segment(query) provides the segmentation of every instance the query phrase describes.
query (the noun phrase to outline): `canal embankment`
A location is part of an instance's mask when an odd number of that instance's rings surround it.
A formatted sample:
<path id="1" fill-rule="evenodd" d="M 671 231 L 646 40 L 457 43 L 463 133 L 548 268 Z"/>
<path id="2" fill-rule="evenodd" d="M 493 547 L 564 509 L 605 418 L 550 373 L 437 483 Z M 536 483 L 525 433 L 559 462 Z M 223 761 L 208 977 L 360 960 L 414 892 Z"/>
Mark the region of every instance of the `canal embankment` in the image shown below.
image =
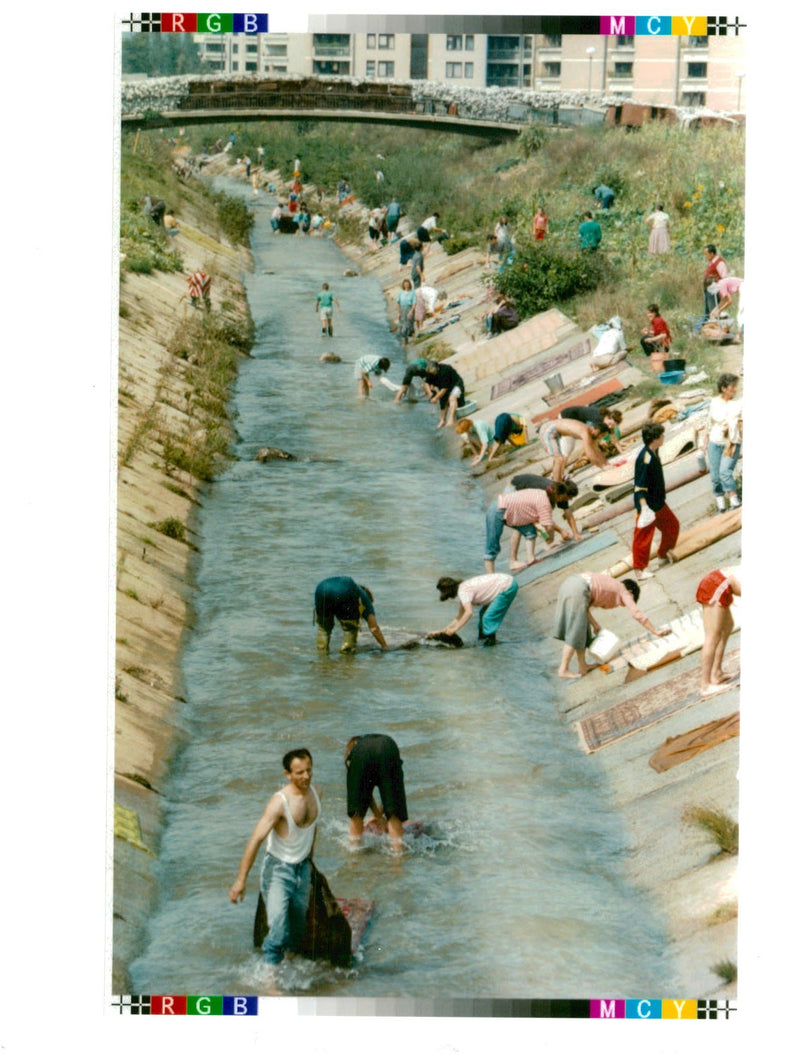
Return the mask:
<path id="1" fill-rule="evenodd" d="M 115 769 L 115 803 L 119 807 L 115 843 L 114 990 L 126 991 L 126 967 L 138 946 L 155 894 L 153 867 L 163 815 L 158 800 L 173 752 L 186 735 L 178 659 L 186 631 L 191 627 L 193 513 L 203 500 L 204 483 L 174 451 L 209 432 L 209 419 L 198 420 L 195 368 L 184 337 L 200 322 L 187 300 L 185 274 L 126 275 L 120 294 L 120 362 Z M 630 837 L 626 864 L 637 886 L 647 892 L 663 916 L 680 970 L 681 991 L 698 996 L 732 992 L 711 969 L 721 961 L 736 962 L 736 857 L 717 853 L 700 830 L 686 822 L 687 811 L 701 806 L 736 816 L 738 740 L 734 737 L 704 749 L 667 771 L 657 772 L 648 762 L 663 741 L 738 711 L 738 687 L 701 703 L 690 689 L 680 688 L 671 714 L 636 728 L 620 719 L 623 734 L 586 753 L 586 764 L 602 768 Z M 557 410 L 542 394 L 544 379 L 560 373 L 565 398 L 591 396 L 593 389 L 583 388 L 586 334 L 557 309 L 488 341 L 481 317 L 490 302 L 483 256 L 472 249 L 450 257 L 434 245 L 426 258 L 426 281 L 446 291 L 448 308 L 424 324 L 431 338 L 408 349 L 408 356 L 425 355 L 457 362 L 479 415 L 488 420 L 503 409 L 516 408 L 532 417 Z M 552 701 L 574 733 L 576 752 L 584 750 L 579 724 L 624 703 L 633 708 L 642 693 L 676 681 L 700 667 L 697 649 L 631 679 L 629 663 L 566 685 L 553 678 Z M 551 649 L 554 672 L 560 646 L 547 640 L 558 587 L 565 574 L 617 567 L 629 553 L 633 517 L 622 493 L 619 511 L 603 500 L 602 546 L 561 565 L 524 583 L 519 593 L 530 615 L 532 633 Z M 676 620 L 694 608 L 694 588 L 707 569 L 739 561 L 741 534 L 736 530 L 717 536 L 712 528 L 706 545 L 658 573 L 644 588 L 641 605 L 655 624 Z M 210 233 L 215 226 L 197 217 L 196 226 L 184 219 L 180 237 L 187 268 L 197 266 L 214 273 L 215 297 L 234 315 L 247 316 L 238 277 L 248 258 Z M 377 277 L 386 292 L 388 320 L 394 319 L 394 301 L 401 277 L 395 244 L 373 252 L 364 246 L 342 245 L 357 273 Z M 536 441 L 476 471 L 488 500 L 501 490 L 513 472 L 548 468 Z M 700 475 L 671 491 L 669 501 L 685 529 L 713 518 L 707 476 Z M 627 420 L 641 420 L 642 404 L 635 394 L 638 367 L 627 363 L 603 380 Z M 610 612 L 602 623 L 628 641 L 636 629 L 623 613 Z M 591 470 L 582 469 L 574 477 L 590 489 Z M 446 437 L 454 462 L 461 454 L 454 436 Z M 219 422 L 225 419 L 224 407 L 215 407 Z M 675 459 L 695 457 L 691 447 Z M 728 648 L 738 650 L 738 633 Z M 587 503 L 586 517 L 598 511 Z"/>
<path id="2" fill-rule="evenodd" d="M 162 795 L 171 759 L 186 735 L 179 659 L 185 637 L 192 624 L 193 565 L 198 550 L 193 523 L 208 484 L 230 445 L 233 429 L 228 410 L 229 386 L 235 376 L 236 361 L 247 349 L 249 317 L 241 276 L 250 265 L 249 251 L 230 242 L 221 232 L 214 203 L 203 194 L 186 194 L 180 203 L 180 230 L 173 244 L 183 260 L 180 270 L 137 272 L 122 267 L 119 291 L 114 712 L 113 769 L 114 822 L 113 937 L 112 990 L 130 991 L 126 968 L 141 946 L 145 924 L 156 898 L 155 864 L 163 818 Z M 192 306 L 186 277 L 199 269 L 212 276 L 210 313 Z"/>

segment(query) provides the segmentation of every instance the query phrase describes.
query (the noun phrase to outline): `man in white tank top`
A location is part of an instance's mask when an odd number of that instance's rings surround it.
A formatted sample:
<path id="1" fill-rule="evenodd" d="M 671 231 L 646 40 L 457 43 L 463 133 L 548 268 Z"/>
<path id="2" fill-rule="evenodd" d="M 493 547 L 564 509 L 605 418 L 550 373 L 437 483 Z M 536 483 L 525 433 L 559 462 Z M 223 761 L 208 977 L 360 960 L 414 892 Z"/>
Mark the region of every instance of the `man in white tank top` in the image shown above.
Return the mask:
<path id="1" fill-rule="evenodd" d="M 284 771 L 288 781 L 287 785 L 271 797 L 247 844 L 241 860 L 237 877 L 229 892 L 232 903 L 243 901 L 247 877 L 262 843 L 268 840 L 261 875 L 261 889 L 266 905 L 269 929 L 263 948 L 265 962 L 275 965 L 281 962 L 286 950 L 297 951 L 304 937 L 306 913 L 310 897 L 311 868 L 310 864 L 321 807 L 320 799 L 311 783 L 313 762 L 310 752 L 303 747 L 289 751 L 283 758 Z"/>

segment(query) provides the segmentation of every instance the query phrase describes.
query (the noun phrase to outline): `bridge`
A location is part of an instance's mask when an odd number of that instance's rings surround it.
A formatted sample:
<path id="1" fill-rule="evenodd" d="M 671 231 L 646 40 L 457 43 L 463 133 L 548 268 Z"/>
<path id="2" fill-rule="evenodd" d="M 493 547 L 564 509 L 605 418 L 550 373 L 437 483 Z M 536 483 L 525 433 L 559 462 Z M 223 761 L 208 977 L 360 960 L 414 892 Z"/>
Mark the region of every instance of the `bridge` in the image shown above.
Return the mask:
<path id="1" fill-rule="evenodd" d="M 534 105 L 534 101 L 520 100 L 518 92 L 441 100 L 411 85 L 374 82 L 326 81 L 312 78 L 286 81 L 263 81 L 236 79 L 180 78 L 159 93 L 158 82 L 136 82 L 123 86 L 121 121 L 123 128 L 154 128 L 236 120 L 369 122 L 475 135 L 497 140 L 516 137 L 521 129 L 535 122 L 556 125 L 596 124 L 604 122 L 606 110 L 582 106 Z"/>

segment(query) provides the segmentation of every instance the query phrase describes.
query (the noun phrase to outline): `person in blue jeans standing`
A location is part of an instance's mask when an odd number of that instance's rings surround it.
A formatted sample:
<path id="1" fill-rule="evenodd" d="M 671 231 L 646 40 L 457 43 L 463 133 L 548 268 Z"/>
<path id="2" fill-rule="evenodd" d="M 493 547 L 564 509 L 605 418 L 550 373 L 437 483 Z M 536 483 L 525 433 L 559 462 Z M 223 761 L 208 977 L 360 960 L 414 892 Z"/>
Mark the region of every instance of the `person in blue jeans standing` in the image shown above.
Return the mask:
<path id="1" fill-rule="evenodd" d="M 285 952 L 298 950 L 304 937 L 311 882 L 311 859 L 321 807 L 320 799 L 311 782 L 313 766 L 312 756 L 306 748 L 289 750 L 282 760 L 288 784 L 271 797 L 248 842 L 243 854 L 236 879 L 229 891 L 229 899 L 236 904 L 244 899 L 247 877 L 262 844 L 266 840 L 266 851 L 261 873 L 261 890 L 266 906 L 269 929 L 263 948 L 265 962 L 275 966 L 282 961 Z"/>
<path id="2" fill-rule="evenodd" d="M 725 372 L 720 375 L 717 382 L 717 396 L 711 400 L 703 433 L 705 441 L 705 451 L 713 493 L 718 510 L 722 512 L 726 510 L 726 498 L 731 509 L 741 505 L 733 472 L 740 454 L 742 439 L 742 401 L 736 398 L 739 379 L 737 375 Z"/>

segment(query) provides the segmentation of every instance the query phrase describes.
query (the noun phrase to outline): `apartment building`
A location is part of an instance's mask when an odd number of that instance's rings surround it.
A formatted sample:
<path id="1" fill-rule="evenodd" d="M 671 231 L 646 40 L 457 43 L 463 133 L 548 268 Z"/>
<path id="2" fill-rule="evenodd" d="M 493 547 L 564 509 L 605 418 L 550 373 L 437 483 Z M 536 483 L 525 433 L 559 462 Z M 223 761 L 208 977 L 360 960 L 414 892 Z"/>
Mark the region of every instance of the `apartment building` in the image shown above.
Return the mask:
<path id="1" fill-rule="evenodd" d="M 716 110 L 744 112 L 746 106 L 745 43 L 744 36 L 604 36 L 545 34 L 531 35 L 448 33 L 329 32 L 319 33 L 244 35 L 196 34 L 202 56 L 212 70 L 231 73 L 288 74 L 307 76 L 348 76 L 364 79 L 430 80 L 447 85 L 471 87 L 510 87 L 542 92 L 576 92 L 599 97 L 612 93 L 639 103 L 657 105 L 704 106 Z"/>

